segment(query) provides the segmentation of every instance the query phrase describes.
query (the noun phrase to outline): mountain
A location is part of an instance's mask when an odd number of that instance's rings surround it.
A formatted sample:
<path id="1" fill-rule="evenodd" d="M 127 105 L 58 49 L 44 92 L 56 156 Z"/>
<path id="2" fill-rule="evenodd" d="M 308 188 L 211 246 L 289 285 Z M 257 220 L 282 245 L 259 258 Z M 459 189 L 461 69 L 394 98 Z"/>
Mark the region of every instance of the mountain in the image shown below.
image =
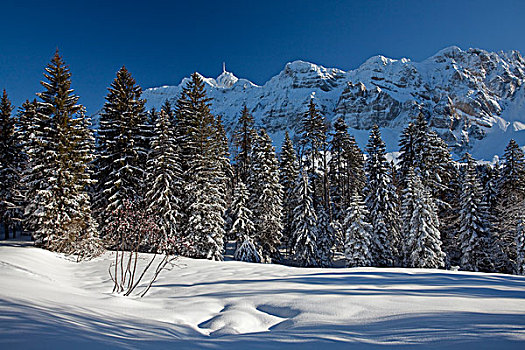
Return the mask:
<path id="1" fill-rule="evenodd" d="M 468 151 L 478 158 L 490 160 L 495 154 L 501 154 L 509 139 L 514 138 L 522 145 L 525 141 L 525 61 L 518 51 L 501 52 L 497 53 L 478 49 L 463 50 L 457 47 L 448 47 L 420 63 L 404 58 L 398 60 L 379 56 L 372 57 L 355 70 L 344 71 L 336 68 L 327 68 L 311 63 L 300 61 L 289 62 L 280 73 L 261 86 L 235 76 L 226 70 L 216 79 L 203 77 L 209 96 L 213 98 L 211 109 L 213 113 L 222 115 L 227 130 L 232 131 L 245 103 L 255 118 L 258 126 L 266 128 L 272 136 L 276 145 L 280 146 L 285 130 L 294 131 L 307 107 L 308 102 L 312 97 L 329 122 L 342 115 L 361 146 L 365 145 L 369 129 L 376 123 L 381 127 L 389 151 L 396 151 L 399 134 L 409 121 L 420 112 L 426 115 L 430 124 L 446 141 L 456 156 Z M 166 99 L 175 102 L 188 77 L 177 86 L 165 86 L 144 90 L 144 96 L 148 101 L 147 107 L 159 108 Z"/>

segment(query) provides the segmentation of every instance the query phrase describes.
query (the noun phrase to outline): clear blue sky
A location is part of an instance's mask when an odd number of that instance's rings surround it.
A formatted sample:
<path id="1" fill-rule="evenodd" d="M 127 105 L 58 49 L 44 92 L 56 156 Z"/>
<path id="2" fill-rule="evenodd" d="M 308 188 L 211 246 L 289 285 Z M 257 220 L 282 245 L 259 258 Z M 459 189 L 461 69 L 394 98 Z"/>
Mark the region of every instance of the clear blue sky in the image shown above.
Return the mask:
<path id="1" fill-rule="evenodd" d="M 121 66 L 125 64 L 142 87 L 178 84 L 182 78 L 195 71 L 214 77 L 221 73 L 223 60 L 234 74 L 261 84 L 280 71 L 289 60 L 302 59 L 330 67 L 353 69 L 371 56 L 379 54 L 394 58 L 405 57 L 419 61 L 447 46 L 456 45 L 462 48 L 477 47 L 493 51 L 517 49 L 525 53 L 525 1 L 496 0 L 454 1 L 443 0 L 391 1 L 372 0 L 352 1 L 311 1 L 305 0 L 283 1 L 159 1 L 153 0 L 129 1 L 22 1 L 3 0 L 0 4 L 0 89 L 5 88 L 16 106 L 42 89 L 39 85 L 44 68 L 58 46 L 73 74 L 73 86 L 91 115 L 103 105 L 106 89 Z"/>

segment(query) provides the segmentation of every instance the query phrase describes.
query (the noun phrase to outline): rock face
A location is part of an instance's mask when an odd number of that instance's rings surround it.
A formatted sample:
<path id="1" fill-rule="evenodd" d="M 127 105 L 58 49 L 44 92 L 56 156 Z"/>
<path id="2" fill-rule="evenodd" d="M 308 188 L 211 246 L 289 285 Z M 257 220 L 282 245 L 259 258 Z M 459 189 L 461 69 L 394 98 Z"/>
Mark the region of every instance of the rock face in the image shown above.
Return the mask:
<path id="1" fill-rule="evenodd" d="M 525 61 L 518 51 L 495 53 L 477 49 L 462 50 L 457 47 L 450 47 L 421 62 L 413 62 L 407 59 L 395 60 L 380 56 L 370 58 L 358 68 L 347 72 L 334 68 L 328 68 L 301 61 L 289 62 L 282 71 L 262 86 L 258 86 L 245 79 L 239 79 L 225 70 L 217 79 L 204 78 L 209 96 L 213 98 L 211 112 L 222 115 L 228 130 L 233 130 L 244 104 L 252 111 L 258 125 L 271 133 L 278 146 L 286 129 L 293 134 L 302 115 L 306 110 L 308 102 L 312 97 L 329 122 L 342 115 L 362 144 L 366 141 L 366 131 L 376 124 L 387 130 L 387 144 L 390 150 L 397 149 L 397 136 L 410 120 L 420 112 L 426 115 L 430 124 L 446 141 L 456 155 L 468 151 L 481 158 L 490 159 L 495 154 L 501 153 L 508 139 L 514 137 L 522 144 L 525 139 L 525 92 L 522 86 L 525 81 Z M 180 85 L 147 89 L 144 93 L 150 107 L 159 108 L 166 99 L 175 102 L 187 78 Z"/>

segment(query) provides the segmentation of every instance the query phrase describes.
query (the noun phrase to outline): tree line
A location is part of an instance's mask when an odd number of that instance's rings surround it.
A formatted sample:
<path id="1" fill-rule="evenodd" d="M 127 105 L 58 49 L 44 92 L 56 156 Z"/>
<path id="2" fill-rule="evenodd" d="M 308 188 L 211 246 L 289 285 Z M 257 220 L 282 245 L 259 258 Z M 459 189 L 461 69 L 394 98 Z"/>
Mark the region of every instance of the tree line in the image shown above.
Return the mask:
<path id="1" fill-rule="evenodd" d="M 312 267 L 332 266 L 335 260 L 343 258 L 347 266 L 442 268 L 457 266 L 464 270 L 524 274 L 525 270 L 525 234 L 524 229 L 525 172 L 523 151 L 513 139 L 508 143 L 501 165 L 476 162 L 467 152 L 460 162 L 453 161 L 446 143 L 428 126 L 428 117 L 420 112 L 404 129 L 399 142 L 400 153 L 397 164 L 387 160 L 386 148 L 377 125 L 371 129 L 364 155 L 341 117 L 329 125 L 313 100 L 309 102 L 293 141 L 287 133 L 278 155 L 266 130 L 257 127 L 248 107 L 243 107 L 229 141 L 221 117 L 212 114 L 204 83 L 197 73 L 192 74 L 173 107 L 167 100 L 160 110 L 146 110 L 142 90 L 125 67 L 121 67 L 109 88 L 96 131 L 71 86 L 71 74 L 58 51 L 45 69 L 42 92 L 34 99 L 25 101 L 16 113 L 4 89 L 0 105 L 0 216 L 5 238 L 19 231 L 31 234 L 37 246 L 86 258 L 97 255 L 104 249 L 133 252 L 150 252 L 222 260 L 226 241 L 235 241 L 234 259 L 242 261 L 287 264 Z"/>

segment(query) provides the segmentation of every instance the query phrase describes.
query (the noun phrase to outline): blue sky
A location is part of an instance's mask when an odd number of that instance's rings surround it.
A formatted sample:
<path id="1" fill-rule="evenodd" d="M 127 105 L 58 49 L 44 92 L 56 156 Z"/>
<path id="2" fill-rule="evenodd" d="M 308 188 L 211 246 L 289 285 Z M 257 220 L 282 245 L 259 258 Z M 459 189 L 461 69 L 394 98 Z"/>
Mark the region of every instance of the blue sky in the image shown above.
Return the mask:
<path id="1" fill-rule="evenodd" d="M 525 1 L 447 1 L 385 1 L 381 0 L 357 1 L 158 1 L 154 0 L 132 1 L 20 1 L 3 0 L 0 5 L 2 12 L 0 24 L 0 89 L 5 88 L 17 107 L 26 99 L 32 99 L 41 88 L 39 84 L 44 68 L 58 46 L 72 72 L 73 86 L 91 115 L 103 105 L 108 86 L 121 66 L 125 64 L 143 88 L 177 83 L 194 71 L 214 77 L 221 73 L 223 60 L 235 75 L 262 84 L 282 69 L 286 62 L 298 59 L 347 70 L 355 68 L 370 56 L 381 54 L 394 58 L 405 57 L 419 61 L 450 45 L 457 45 L 462 48 L 476 47 L 494 51 L 515 49 L 525 52 Z"/>

